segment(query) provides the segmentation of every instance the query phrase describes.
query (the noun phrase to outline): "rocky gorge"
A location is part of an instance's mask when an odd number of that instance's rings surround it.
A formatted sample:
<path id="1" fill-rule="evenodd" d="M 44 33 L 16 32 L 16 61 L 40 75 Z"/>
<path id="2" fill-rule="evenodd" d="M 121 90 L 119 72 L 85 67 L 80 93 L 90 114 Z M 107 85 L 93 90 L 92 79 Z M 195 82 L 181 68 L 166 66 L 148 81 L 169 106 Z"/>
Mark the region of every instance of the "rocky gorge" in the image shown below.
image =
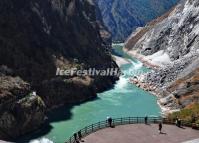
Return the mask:
<path id="1" fill-rule="evenodd" d="M 46 112 L 54 108 L 64 104 L 72 105 L 96 98 L 96 93 L 107 89 L 111 87 L 118 77 L 114 76 L 108 76 L 104 77 L 98 76 L 87 76 L 81 77 L 76 75 L 68 76 L 57 76 L 56 73 L 57 68 L 64 69 L 69 69 L 73 68 L 82 69 L 96 68 L 101 70 L 109 68 L 118 68 L 110 53 L 110 35 L 101 21 L 96 19 L 95 11 L 96 9 L 95 4 L 89 0 L 79 1 L 81 0 L 31 0 L 27 1 L 23 0 L 1 0 L 0 3 L 0 89 L 0 139 L 4 139 L 11 140 L 15 138 L 37 129 L 46 122 Z"/>
<path id="2" fill-rule="evenodd" d="M 121 57 L 115 57 L 111 55 L 112 34 L 114 41 L 123 40 L 133 31 L 132 35 L 126 41 L 124 50 L 130 55 L 137 58 L 153 70 L 139 77 L 137 76 L 131 78 L 131 82 L 144 89 L 158 96 L 158 103 L 167 111 L 176 111 L 199 101 L 198 90 L 199 85 L 198 78 L 199 65 L 198 64 L 198 43 L 199 25 L 198 21 L 199 9 L 199 2 L 196 0 L 183 0 L 170 10 L 169 9 L 176 4 L 177 0 L 164 1 L 160 0 L 141 1 L 137 0 L 133 1 L 101 0 L 22 0 L 1 0 L 0 3 L 0 109 L 0 139 L 13 140 L 21 136 L 39 129 L 44 125 L 49 126 L 47 113 L 53 109 L 66 104 L 68 110 L 65 118 L 71 118 L 71 112 L 72 107 L 86 101 L 92 100 L 97 98 L 97 94 L 112 87 L 116 80 L 118 80 L 118 76 L 79 76 L 75 74 L 68 76 L 62 76 L 56 75 L 57 69 L 69 70 L 71 69 L 86 70 L 93 67 L 97 70 L 105 70 L 109 68 L 114 68 L 119 69 L 118 65 L 126 64 L 134 61 L 125 60 Z M 139 27 L 161 14 L 163 15 L 150 22 L 144 27 Z M 128 82 L 120 80 L 120 85 Z M 120 61 L 117 65 L 114 59 Z M 155 112 L 159 112 L 159 107 Z M 76 118 L 81 118 L 81 116 L 76 116 Z M 120 93 L 120 87 L 117 93 Z"/>
<path id="3" fill-rule="evenodd" d="M 199 23 L 198 19 L 199 11 L 199 2 L 196 0 L 183 0 L 178 3 L 175 7 L 165 14 L 163 16 L 159 17 L 148 24 L 145 27 L 139 28 L 130 36 L 126 42 L 124 50 L 131 55 L 141 59 L 147 63 L 153 70 L 146 74 L 141 76 L 141 78 L 137 77 L 132 78 L 132 82 L 142 87 L 158 96 L 158 102 L 165 110 L 166 108 L 165 112 L 175 111 L 186 107 L 192 104 L 199 102 L 198 89 L 198 45 Z"/>

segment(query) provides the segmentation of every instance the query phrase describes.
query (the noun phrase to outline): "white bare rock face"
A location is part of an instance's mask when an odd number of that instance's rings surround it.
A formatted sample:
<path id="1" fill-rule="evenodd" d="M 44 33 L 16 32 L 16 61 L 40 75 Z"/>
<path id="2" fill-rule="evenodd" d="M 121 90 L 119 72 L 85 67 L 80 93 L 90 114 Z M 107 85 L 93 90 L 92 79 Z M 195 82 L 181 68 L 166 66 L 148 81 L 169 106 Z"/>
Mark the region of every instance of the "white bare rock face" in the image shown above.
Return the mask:
<path id="1" fill-rule="evenodd" d="M 195 0 L 186 0 L 188 1 L 183 1 L 179 3 L 166 19 L 159 23 L 153 28 L 146 33 L 135 45 L 132 49 L 137 50 L 142 54 L 145 55 L 151 55 L 159 51 L 164 52 L 168 54 L 172 61 L 176 60 L 191 52 L 191 51 L 195 51 L 198 49 L 199 37 L 198 38 L 199 30 L 199 1 Z"/>
<path id="2" fill-rule="evenodd" d="M 155 24 L 155 26 L 147 31 L 142 37 L 133 44 L 134 46 L 130 48 L 128 52 L 135 51 L 139 54 L 144 55 L 145 59 L 154 64 L 159 65 L 163 68 L 159 72 L 155 72 L 156 75 L 160 80 L 163 76 L 162 83 L 163 86 L 165 81 L 167 83 L 175 80 L 178 74 L 182 72 L 189 64 L 198 58 L 199 45 L 199 0 L 182 0 L 172 11 L 165 19 Z M 138 32 L 134 33 L 130 38 L 132 38 L 139 34 L 140 28 L 139 28 Z M 167 76 L 168 76 L 173 79 L 168 79 Z M 128 39 L 127 44 L 130 39 Z"/>
<path id="3" fill-rule="evenodd" d="M 165 90 L 174 83 L 177 79 L 185 77 L 188 74 L 193 72 L 199 68 L 199 63 L 198 65 L 199 57 L 199 0 L 183 0 L 166 16 L 165 16 L 163 20 L 156 20 L 152 26 L 148 25 L 138 30 L 132 34 L 126 42 L 126 48 L 129 53 L 136 52 L 139 54 L 143 55 L 145 59 L 154 64 L 160 65 L 160 68 L 153 71 L 149 73 L 145 76 L 145 82 L 153 85 L 158 87 L 161 92 Z M 170 93 L 162 94 L 164 95 L 160 98 L 161 103 L 171 107 L 177 108 L 176 102 L 172 102 L 176 99 L 174 98 L 170 98 Z M 188 91 L 179 91 L 177 95 L 181 94 Z"/>

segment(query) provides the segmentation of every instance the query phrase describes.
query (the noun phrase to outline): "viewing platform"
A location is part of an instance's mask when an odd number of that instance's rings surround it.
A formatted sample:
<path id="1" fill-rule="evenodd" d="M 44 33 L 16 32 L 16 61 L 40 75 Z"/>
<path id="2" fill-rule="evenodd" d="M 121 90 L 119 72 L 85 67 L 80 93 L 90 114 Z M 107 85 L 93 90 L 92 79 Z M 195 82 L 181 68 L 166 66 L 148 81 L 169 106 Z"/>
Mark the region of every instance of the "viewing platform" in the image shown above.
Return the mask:
<path id="1" fill-rule="evenodd" d="M 98 122 L 98 123 L 90 125 L 79 131 L 81 134 L 83 138 L 78 142 L 93 143 L 147 143 L 199 143 L 199 130 L 195 130 L 187 126 L 192 126 L 186 122 L 182 122 L 183 127 L 179 127 L 175 126 L 172 122 L 170 122 L 166 119 L 164 119 L 160 117 L 148 117 L 147 122 L 147 124 L 145 124 L 145 118 L 143 117 L 128 117 L 126 118 L 121 118 L 113 119 L 113 127 L 109 127 L 107 121 Z M 73 135 L 66 143 L 76 143 Z M 163 124 L 162 132 L 160 134 L 158 123 L 159 123 L 162 122 Z"/>
<path id="2" fill-rule="evenodd" d="M 85 143 L 181 143 L 195 139 L 199 138 L 199 131 L 194 130 L 190 128 L 185 127 L 183 130 L 183 128 L 179 128 L 173 125 L 163 125 L 162 133 L 160 134 L 158 130 L 158 125 L 156 124 L 147 125 L 143 124 L 138 124 L 134 125 L 130 124 L 132 125 L 127 125 L 117 126 L 114 128 L 107 128 L 96 132 L 84 138 L 83 139 Z M 195 143 L 199 143 L 199 139 L 197 142 L 192 142 Z"/>

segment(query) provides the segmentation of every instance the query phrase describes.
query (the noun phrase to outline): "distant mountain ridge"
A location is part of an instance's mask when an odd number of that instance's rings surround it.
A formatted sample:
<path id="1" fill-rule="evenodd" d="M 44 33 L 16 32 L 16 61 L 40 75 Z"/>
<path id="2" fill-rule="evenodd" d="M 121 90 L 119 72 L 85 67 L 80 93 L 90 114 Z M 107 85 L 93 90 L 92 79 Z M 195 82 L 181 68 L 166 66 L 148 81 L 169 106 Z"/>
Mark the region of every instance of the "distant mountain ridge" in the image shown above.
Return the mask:
<path id="1" fill-rule="evenodd" d="M 111 33 L 114 41 L 123 41 L 131 34 L 132 30 L 134 30 L 138 27 L 143 26 L 148 22 L 156 17 L 161 15 L 166 12 L 180 0 L 95 0 L 98 6 L 101 11 L 102 17 L 105 24 Z"/>

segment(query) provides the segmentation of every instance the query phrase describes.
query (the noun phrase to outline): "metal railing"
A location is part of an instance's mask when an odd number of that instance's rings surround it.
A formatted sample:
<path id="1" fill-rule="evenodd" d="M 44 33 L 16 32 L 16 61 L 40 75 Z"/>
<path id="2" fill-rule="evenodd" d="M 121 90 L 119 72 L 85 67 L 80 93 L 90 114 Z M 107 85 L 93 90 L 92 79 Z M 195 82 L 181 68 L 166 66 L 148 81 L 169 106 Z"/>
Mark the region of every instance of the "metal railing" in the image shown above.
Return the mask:
<path id="1" fill-rule="evenodd" d="M 79 132 L 82 137 L 82 138 L 88 136 L 88 135 L 101 129 L 103 129 L 109 127 L 108 121 L 106 120 L 104 121 L 103 121 L 87 126 L 76 133 L 78 137 L 78 132 Z M 145 117 L 126 117 L 122 118 L 116 118 L 112 120 L 112 125 L 115 126 L 121 125 L 134 124 L 140 124 L 145 123 Z M 147 124 L 155 124 L 161 122 L 165 124 L 175 124 L 175 122 L 174 120 L 170 120 L 166 118 L 158 117 L 147 117 Z M 193 124 L 187 121 L 183 121 L 183 119 L 181 123 L 182 126 L 191 127 L 193 128 L 193 126 L 199 129 L 199 124 Z M 64 143 L 76 143 L 74 136 L 72 136 Z"/>
<path id="2" fill-rule="evenodd" d="M 103 129 L 109 127 L 108 121 L 106 120 L 104 121 L 98 122 L 94 124 L 92 124 L 88 126 L 87 126 L 76 133 L 78 137 L 78 132 L 79 132 L 82 137 L 84 137 L 88 135 L 101 129 Z M 112 120 L 112 125 L 114 126 L 130 124 L 138 124 L 145 123 L 145 117 L 125 117 L 123 118 L 116 118 Z M 161 117 L 148 117 L 147 119 L 147 123 L 158 123 L 163 121 L 163 118 Z M 64 143 L 75 143 L 75 139 L 74 136 L 72 136 Z"/>
<path id="3" fill-rule="evenodd" d="M 195 123 L 191 123 L 190 121 L 182 120 L 181 121 L 181 126 L 190 127 L 192 128 L 195 127 L 198 129 L 199 129 L 199 124 Z M 170 120 L 166 118 L 163 118 L 163 123 L 166 124 L 172 124 L 172 125 L 176 124 L 176 121 L 174 120 Z"/>

